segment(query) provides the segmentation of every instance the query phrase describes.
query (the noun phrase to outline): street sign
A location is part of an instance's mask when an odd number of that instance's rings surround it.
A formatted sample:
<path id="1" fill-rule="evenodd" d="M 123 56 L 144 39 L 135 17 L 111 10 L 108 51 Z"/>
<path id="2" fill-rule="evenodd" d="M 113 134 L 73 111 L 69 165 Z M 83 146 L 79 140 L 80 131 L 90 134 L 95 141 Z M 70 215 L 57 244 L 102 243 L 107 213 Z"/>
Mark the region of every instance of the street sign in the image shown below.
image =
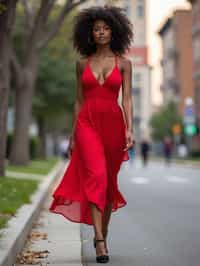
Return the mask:
<path id="1" fill-rule="evenodd" d="M 193 106 L 187 106 L 184 111 L 184 115 L 187 116 L 194 116 L 194 110 Z"/>
<path id="2" fill-rule="evenodd" d="M 184 111 L 184 115 L 183 120 L 185 125 L 190 124 L 194 124 L 195 122 L 195 114 L 194 107 L 193 105 L 189 105 L 185 107 Z"/>

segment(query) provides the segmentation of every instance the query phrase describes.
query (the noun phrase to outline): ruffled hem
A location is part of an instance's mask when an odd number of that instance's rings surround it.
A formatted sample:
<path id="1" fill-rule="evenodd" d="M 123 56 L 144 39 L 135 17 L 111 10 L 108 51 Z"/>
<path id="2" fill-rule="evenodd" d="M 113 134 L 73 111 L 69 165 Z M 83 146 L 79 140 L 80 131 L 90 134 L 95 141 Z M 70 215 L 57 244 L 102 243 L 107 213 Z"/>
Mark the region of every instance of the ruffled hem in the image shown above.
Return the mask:
<path id="1" fill-rule="evenodd" d="M 83 223 L 89 225 L 93 225 L 90 212 L 89 205 L 88 207 L 89 202 L 91 202 L 95 204 L 99 210 L 103 213 L 104 209 L 106 206 L 106 204 L 104 208 L 98 203 L 93 200 L 86 201 L 80 200 L 74 200 L 68 199 L 62 196 L 54 195 L 53 196 L 54 198 L 52 203 L 49 209 L 50 212 L 62 215 L 62 216 L 71 221 L 77 223 Z M 116 211 L 120 208 L 124 207 L 127 203 L 121 196 L 120 191 L 119 194 L 119 198 L 121 199 L 117 199 L 113 201 L 113 205 L 112 212 Z"/>

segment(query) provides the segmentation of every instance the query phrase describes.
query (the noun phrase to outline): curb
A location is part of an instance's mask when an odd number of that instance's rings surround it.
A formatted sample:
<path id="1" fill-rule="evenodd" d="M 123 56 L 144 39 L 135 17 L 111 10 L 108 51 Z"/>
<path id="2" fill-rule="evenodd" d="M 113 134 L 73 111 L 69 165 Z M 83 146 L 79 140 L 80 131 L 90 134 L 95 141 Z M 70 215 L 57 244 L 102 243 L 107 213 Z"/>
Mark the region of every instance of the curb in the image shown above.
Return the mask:
<path id="1" fill-rule="evenodd" d="M 17 255 L 23 248 L 28 235 L 32 227 L 34 222 L 39 215 L 42 206 L 50 188 L 53 183 L 59 176 L 63 170 L 65 162 L 59 161 L 56 165 L 51 171 L 44 179 L 39 185 L 37 191 L 30 197 L 31 203 L 21 206 L 17 211 L 14 217 L 9 220 L 6 228 L 2 229 L 2 236 L 0 240 L 0 266 L 13 266 L 16 260 Z"/>

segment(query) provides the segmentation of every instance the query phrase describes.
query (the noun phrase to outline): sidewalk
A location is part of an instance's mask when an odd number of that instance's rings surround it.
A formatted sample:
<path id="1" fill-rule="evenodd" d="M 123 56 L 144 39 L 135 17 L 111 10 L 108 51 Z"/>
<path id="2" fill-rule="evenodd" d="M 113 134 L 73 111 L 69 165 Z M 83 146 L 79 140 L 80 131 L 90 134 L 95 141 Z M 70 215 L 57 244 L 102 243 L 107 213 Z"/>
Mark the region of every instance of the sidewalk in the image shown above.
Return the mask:
<path id="1" fill-rule="evenodd" d="M 48 210 L 48 208 L 52 199 L 52 193 L 59 181 L 58 179 L 52 186 L 47 198 L 44 204 L 38 219 L 35 223 L 31 231 L 27 240 L 24 248 L 20 254 L 18 254 L 18 261 L 14 265 L 16 266 L 23 265 L 27 266 L 31 264 L 46 266 L 46 265 L 65 266 L 73 265 L 74 266 L 81 266 L 81 248 L 80 229 L 80 225 L 75 223 L 70 222 L 62 216 L 58 214 L 50 213 Z M 39 262 L 36 264 L 32 262 Z M 21 263 L 19 262 L 21 257 Z"/>

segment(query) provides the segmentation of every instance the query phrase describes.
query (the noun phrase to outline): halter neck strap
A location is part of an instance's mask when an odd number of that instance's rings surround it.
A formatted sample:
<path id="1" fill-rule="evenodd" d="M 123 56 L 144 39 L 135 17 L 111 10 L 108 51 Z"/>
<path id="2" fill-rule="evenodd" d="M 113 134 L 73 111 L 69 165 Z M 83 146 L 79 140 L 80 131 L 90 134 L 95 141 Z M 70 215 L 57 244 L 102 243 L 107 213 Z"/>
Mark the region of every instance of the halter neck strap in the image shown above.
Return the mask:
<path id="1" fill-rule="evenodd" d="M 116 54 L 115 56 L 115 66 L 117 66 L 118 60 L 118 58 Z"/>
<path id="2" fill-rule="evenodd" d="M 91 58 L 91 55 L 89 55 L 87 59 L 87 63 L 89 63 Z"/>

